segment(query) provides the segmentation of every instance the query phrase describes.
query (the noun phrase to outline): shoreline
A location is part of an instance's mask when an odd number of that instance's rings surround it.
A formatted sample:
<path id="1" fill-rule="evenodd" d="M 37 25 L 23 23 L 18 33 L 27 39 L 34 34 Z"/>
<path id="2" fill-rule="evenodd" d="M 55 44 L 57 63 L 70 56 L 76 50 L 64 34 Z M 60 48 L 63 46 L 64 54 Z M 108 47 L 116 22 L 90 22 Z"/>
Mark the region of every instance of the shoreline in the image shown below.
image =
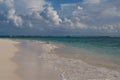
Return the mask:
<path id="1" fill-rule="evenodd" d="M 79 59 L 70 59 L 59 56 L 53 52 L 57 48 L 59 48 L 59 44 L 58 46 L 50 43 L 46 43 L 38 41 L 23 41 L 22 40 L 21 45 L 17 46 L 21 49 L 21 51 L 16 57 L 18 63 L 22 63 L 18 65 L 22 68 L 19 70 L 19 74 L 24 77 L 25 80 L 39 80 L 41 78 L 43 80 L 95 80 L 99 79 L 106 80 L 116 80 L 120 79 L 120 73 L 116 71 L 108 69 L 103 67 L 99 67 L 91 65 L 90 65 Z M 21 58 L 22 56 L 22 62 L 21 60 L 20 56 Z M 33 72 L 30 72 L 28 71 L 30 70 Z M 29 75 L 28 72 L 30 73 Z M 25 76 L 22 75 L 24 74 Z"/>
<path id="2" fill-rule="evenodd" d="M 80 59 L 75 59 L 62 57 L 53 52 L 55 51 L 54 50 L 60 47 L 55 45 L 54 44 L 37 41 L 23 40 L 14 40 L 8 39 L 7 38 L 8 42 L 12 41 L 13 42 L 20 42 L 20 43 L 15 45 L 14 48 L 15 51 L 17 48 L 17 51 L 11 53 L 14 54 L 12 57 L 12 59 L 14 59 L 14 61 L 15 62 L 11 61 L 11 57 L 9 63 L 15 63 L 12 66 L 16 68 L 14 70 L 18 72 L 14 74 L 14 76 L 18 76 L 23 80 L 119 80 L 120 78 L 120 73 L 116 71 L 111 70 L 103 67 L 99 67 L 91 65 L 90 65 L 86 63 Z M 20 80 L 18 79 L 0 79 L 3 80 Z M 6 43 L 0 43 L 0 44 L 4 45 Z M 13 72 L 11 71 L 7 71 L 10 73 Z M 7 46 L 8 46 L 10 47 L 11 46 L 7 44 Z M 6 39 L 3 39 L 4 42 Z"/>

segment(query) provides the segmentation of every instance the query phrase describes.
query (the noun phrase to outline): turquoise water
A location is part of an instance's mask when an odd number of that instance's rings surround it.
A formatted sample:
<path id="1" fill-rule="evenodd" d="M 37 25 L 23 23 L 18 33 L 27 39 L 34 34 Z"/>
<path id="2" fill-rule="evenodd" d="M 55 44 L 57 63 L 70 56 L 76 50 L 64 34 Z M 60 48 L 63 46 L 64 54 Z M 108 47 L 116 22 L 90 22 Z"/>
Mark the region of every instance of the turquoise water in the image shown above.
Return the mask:
<path id="1" fill-rule="evenodd" d="M 36 37 L 26 37 L 22 38 L 12 38 L 14 39 L 31 40 L 35 40 L 40 41 L 49 42 L 57 44 L 61 44 L 65 45 L 65 47 L 58 49 L 57 53 L 63 54 L 62 53 L 67 55 L 68 56 L 72 54 L 79 54 L 81 55 L 77 55 L 77 58 L 79 58 L 91 64 L 100 65 L 108 67 L 112 69 L 116 69 L 120 71 L 120 38 L 116 37 L 78 37 L 80 38 L 76 37 L 46 37 L 42 38 Z M 75 55 L 71 55 L 73 56 Z"/>
<path id="2" fill-rule="evenodd" d="M 100 55 L 108 55 L 112 57 L 114 57 L 120 59 L 120 38 L 118 37 L 49 37 L 41 38 L 37 38 L 33 37 L 35 38 L 21 38 L 23 39 L 34 40 L 43 41 L 57 43 L 63 44 L 67 46 L 77 47 L 75 48 L 77 48 L 86 50 L 91 52 L 96 53 Z"/>
<path id="3" fill-rule="evenodd" d="M 87 37 L 89 38 L 85 37 L 83 39 L 83 37 L 81 38 L 37 38 L 34 40 L 40 40 L 49 42 L 60 43 L 64 44 L 68 46 L 77 47 L 77 48 L 84 49 L 88 51 L 95 52 L 99 54 L 104 55 L 104 54 L 107 55 L 111 55 L 113 57 L 120 58 L 120 38 L 116 38 L 104 37 Z"/>
<path id="4" fill-rule="evenodd" d="M 113 38 L 107 37 L 82 37 L 80 38 L 37 38 L 36 40 L 44 41 L 49 42 L 57 43 L 66 45 L 67 46 L 59 49 L 58 49 L 56 53 L 58 53 L 58 54 L 66 57 L 67 56 L 72 58 L 72 57 L 79 59 L 81 59 L 86 62 L 93 65 L 98 66 L 106 67 L 112 69 L 119 71 L 120 71 L 120 38 L 115 38 L 111 37 Z M 76 55 L 78 56 L 76 57 L 76 56 Z M 80 55 L 78 55 L 77 54 L 78 54 Z"/>

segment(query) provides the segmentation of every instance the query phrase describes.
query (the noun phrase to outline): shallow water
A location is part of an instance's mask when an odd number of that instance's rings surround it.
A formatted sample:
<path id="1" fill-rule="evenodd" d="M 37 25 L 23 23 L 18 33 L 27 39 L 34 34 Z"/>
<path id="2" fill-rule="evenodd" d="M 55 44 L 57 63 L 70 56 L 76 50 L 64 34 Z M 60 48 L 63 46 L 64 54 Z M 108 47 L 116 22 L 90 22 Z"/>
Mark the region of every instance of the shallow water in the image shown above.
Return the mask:
<path id="1" fill-rule="evenodd" d="M 85 62 L 89 64 L 91 64 L 95 66 L 104 67 L 115 70 L 120 72 L 120 60 L 117 58 L 111 57 L 113 56 L 105 55 L 100 55 L 97 53 L 95 53 L 88 51 L 87 50 L 78 48 L 65 46 L 66 47 L 59 48 L 55 50 L 55 53 L 60 56 L 67 58 L 79 59 L 84 61 Z"/>
<path id="2" fill-rule="evenodd" d="M 19 51 L 14 59 L 19 67 L 17 71 L 18 75 L 23 78 L 23 80 L 58 80 L 88 80 L 93 79 L 97 80 L 98 79 L 102 79 L 107 80 L 105 79 L 112 80 L 118 80 L 120 79 L 119 74 L 118 72 L 104 68 L 100 67 L 92 66 L 80 60 L 79 61 L 79 56 L 78 59 L 72 59 L 75 52 L 75 51 L 78 52 L 82 58 L 81 53 L 84 53 L 84 50 L 81 50 L 79 51 L 79 49 L 72 47 L 64 46 L 56 44 L 56 45 L 61 47 L 63 48 L 58 48 L 53 44 L 39 43 L 39 41 L 22 41 L 21 43 L 17 45 L 17 48 L 19 48 Z M 60 55 L 62 55 L 63 53 L 64 57 L 66 53 L 67 57 L 69 54 L 69 57 L 67 58 L 61 57 L 57 55 L 56 54 L 59 54 L 58 52 L 60 52 Z M 85 56 L 87 59 L 88 57 L 87 55 L 87 57 Z M 55 51 L 53 50 L 56 49 Z M 86 51 L 85 52 L 86 54 Z"/>
<path id="3" fill-rule="evenodd" d="M 82 59 L 87 62 L 91 64 L 95 64 L 96 65 L 110 67 L 110 68 L 120 70 L 120 38 L 114 37 L 81 37 L 77 38 L 73 37 L 47 37 L 45 38 L 25 38 L 23 39 L 31 40 L 43 41 L 48 43 L 48 42 L 57 44 L 61 45 L 65 45 L 66 47 L 61 48 L 56 52 L 59 53 L 61 55 L 71 56 L 75 57 L 77 55 L 78 58 L 81 59 Z M 22 39 L 24 38 L 20 38 Z"/>

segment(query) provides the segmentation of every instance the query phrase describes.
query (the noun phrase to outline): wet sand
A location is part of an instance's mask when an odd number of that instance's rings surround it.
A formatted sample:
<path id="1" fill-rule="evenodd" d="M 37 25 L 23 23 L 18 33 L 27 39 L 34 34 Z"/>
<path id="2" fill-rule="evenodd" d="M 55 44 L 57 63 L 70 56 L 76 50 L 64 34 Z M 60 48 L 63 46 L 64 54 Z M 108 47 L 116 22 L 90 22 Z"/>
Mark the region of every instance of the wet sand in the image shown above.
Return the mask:
<path id="1" fill-rule="evenodd" d="M 21 80 L 19 79 L 26 80 L 120 80 L 120 73 L 116 71 L 111 70 L 103 67 L 98 67 L 88 64 L 84 62 L 79 59 L 66 58 L 59 56 L 55 54 L 54 50 L 58 48 L 58 46 L 53 45 L 55 44 L 46 43 L 35 41 L 28 41 L 22 40 L 24 41 L 19 41 L 21 43 L 17 44 L 16 43 L 16 47 L 13 45 L 16 41 L 6 40 L 0 40 L 1 44 L 0 42 L 0 49 L 4 52 L 0 52 L 0 60 L 1 58 L 0 67 L 0 80 Z M 1 54 L 4 53 L 6 54 Z M 11 59 L 12 57 L 12 61 Z M 18 42 L 18 39 L 17 41 Z M 7 41 L 9 42 L 6 42 Z M 9 49 L 10 48 L 12 49 Z"/>
<path id="2" fill-rule="evenodd" d="M 19 49 L 21 49 L 19 53 L 16 55 L 15 59 L 19 66 L 18 74 L 24 79 L 22 80 L 61 80 L 61 78 L 58 72 L 58 71 L 55 70 L 55 68 L 54 64 L 50 64 L 53 63 L 49 60 L 49 56 L 46 53 L 50 52 L 52 48 L 52 46 L 48 46 L 47 44 L 35 42 L 27 41 L 29 42 L 23 41 L 19 46 L 18 44 Z M 45 47 L 47 48 L 44 48 Z M 46 49 L 48 50 L 45 50 Z"/>

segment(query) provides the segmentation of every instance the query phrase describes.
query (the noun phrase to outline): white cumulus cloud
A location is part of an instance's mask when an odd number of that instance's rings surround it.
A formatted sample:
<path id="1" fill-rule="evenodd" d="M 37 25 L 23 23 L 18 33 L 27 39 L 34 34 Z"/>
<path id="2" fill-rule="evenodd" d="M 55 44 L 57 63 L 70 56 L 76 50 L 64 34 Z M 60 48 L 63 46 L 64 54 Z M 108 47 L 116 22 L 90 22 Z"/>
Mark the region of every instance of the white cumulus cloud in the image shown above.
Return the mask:
<path id="1" fill-rule="evenodd" d="M 23 22 L 21 17 L 19 16 L 17 16 L 15 9 L 14 10 L 13 8 L 9 10 L 8 13 L 8 19 L 13 21 L 13 23 L 17 26 L 22 26 Z"/>
<path id="2" fill-rule="evenodd" d="M 13 22 L 15 26 L 22 26 L 23 22 L 21 17 L 17 15 L 14 4 L 14 0 L 1 0 L 0 2 L 2 5 L 3 6 L 0 5 L 2 8 L 4 6 L 6 9 L 6 11 L 3 10 L 4 15 L 7 11 L 7 19 Z"/>
<path id="3" fill-rule="evenodd" d="M 44 19 L 45 19 L 47 23 L 52 23 L 56 25 L 59 25 L 62 21 L 59 15 L 58 15 L 57 11 L 55 11 L 53 7 L 49 6 L 46 8 L 45 8 L 41 14 Z"/>

